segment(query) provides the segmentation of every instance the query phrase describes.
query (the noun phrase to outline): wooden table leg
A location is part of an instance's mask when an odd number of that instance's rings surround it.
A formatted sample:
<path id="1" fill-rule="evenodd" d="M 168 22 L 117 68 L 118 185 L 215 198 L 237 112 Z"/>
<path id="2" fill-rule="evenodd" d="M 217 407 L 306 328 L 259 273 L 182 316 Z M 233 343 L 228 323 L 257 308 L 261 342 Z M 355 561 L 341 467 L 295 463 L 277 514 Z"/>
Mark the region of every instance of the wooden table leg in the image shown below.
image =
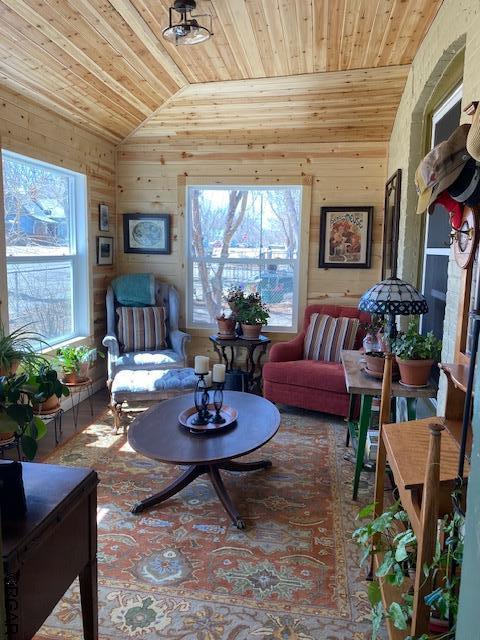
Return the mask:
<path id="1" fill-rule="evenodd" d="M 236 471 L 240 472 L 260 470 L 272 467 L 272 462 L 269 460 L 259 460 L 261 461 L 249 462 L 243 462 L 231 461 L 219 464 L 218 468 L 231 471 Z"/>
<path id="2" fill-rule="evenodd" d="M 357 499 L 360 476 L 363 467 L 367 435 L 370 422 L 372 400 L 372 396 L 362 395 L 361 400 L 360 418 L 359 422 L 355 470 L 353 486 L 353 500 Z"/>
<path id="3" fill-rule="evenodd" d="M 213 486 L 217 494 L 217 495 L 225 509 L 230 516 L 234 525 L 239 529 L 245 529 L 245 523 L 240 517 L 239 513 L 230 498 L 227 492 L 218 468 L 213 465 L 209 467 L 209 475 Z"/>
<path id="4" fill-rule="evenodd" d="M 180 491 L 192 482 L 199 476 L 208 471 L 208 468 L 204 465 L 190 465 L 181 475 L 159 492 L 135 504 L 132 510 L 132 514 L 137 514 L 166 500 Z"/>
<path id="5" fill-rule="evenodd" d="M 407 419 L 408 421 L 415 420 L 416 418 L 416 405 L 417 399 L 415 398 L 406 398 L 407 410 Z"/>

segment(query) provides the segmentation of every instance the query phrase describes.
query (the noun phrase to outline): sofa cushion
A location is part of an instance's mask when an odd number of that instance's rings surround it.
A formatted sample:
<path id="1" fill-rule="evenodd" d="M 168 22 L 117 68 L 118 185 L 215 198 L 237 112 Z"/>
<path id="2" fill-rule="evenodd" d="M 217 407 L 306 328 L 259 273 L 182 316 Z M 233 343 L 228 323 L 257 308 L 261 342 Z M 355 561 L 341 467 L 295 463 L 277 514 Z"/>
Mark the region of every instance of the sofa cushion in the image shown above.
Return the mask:
<path id="1" fill-rule="evenodd" d="M 119 317 L 118 324 L 118 337 L 123 352 L 140 351 L 147 351 L 164 349 L 167 348 L 166 307 L 117 307 L 117 313 Z"/>
<path id="2" fill-rule="evenodd" d="M 298 360 L 300 361 L 282 362 L 266 362 L 263 368 L 263 377 L 271 383 L 279 383 L 309 388 L 319 393 L 322 391 L 328 391 L 342 393 L 347 393 L 345 383 L 344 371 L 342 364 L 338 363 L 313 360 Z"/>
<path id="3" fill-rule="evenodd" d="M 115 361 L 115 370 L 126 369 L 146 369 L 151 370 L 162 369 L 166 369 L 177 366 L 183 361 L 182 356 L 170 349 L 165 350 L 146 352 L 130 352 L 121 354 Z"/>
<path id="4" fill-rule="evenodd" d="M 339 363 L 341 360 L 341 351 L 344 349 L 352 349 L 355 343 L 355 340 L 359 325 L 359 320 L 355 318 L 347 318 L 343 317 L 335 318 L 327 315 L 315 313 L 311 315 L 309 326 L 305 335 L 304 348 L 304 359 L 309 360 L 316 360 Z"/>

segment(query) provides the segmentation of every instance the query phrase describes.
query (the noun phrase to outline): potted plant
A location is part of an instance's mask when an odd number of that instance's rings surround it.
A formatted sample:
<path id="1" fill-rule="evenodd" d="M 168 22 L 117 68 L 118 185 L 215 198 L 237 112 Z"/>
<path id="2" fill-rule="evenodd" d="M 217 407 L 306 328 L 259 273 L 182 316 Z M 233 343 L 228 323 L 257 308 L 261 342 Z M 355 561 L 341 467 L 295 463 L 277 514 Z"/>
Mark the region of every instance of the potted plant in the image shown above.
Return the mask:
<path id="1" fill-rule="evenodd" d="M 75 347 L 67 346 L 58 349 L 54 360 L 55 364 L 62 370 L 63 374 L 62 379 L 63 383 L 73 385 L 88 381 L 88 370 L 96 359 L 97 355 L 104 357 L 102 353 L 97 352 L 97 349 L 82 345 Z"/>
<path id="2" fill-rule="evenodd" d="M 361 325 L 365 333 L 365 337 L 363 339 L 363 347 L 365 354 L 373 352 L 383 352 L 383 343 L 379 339 L 379 335 L 384 326 L 385 322 L 383 317 L 378 315 L 372 314 L 370 322 L 366 322 Z"/>
<path id="3" fill-rule="evenodd" d="M 0 376 L 7 376 L 13 374 L 21 363 L 28 365 L 41 359 L 37 352 L 38 349 L 48 346 L 41 336 L 35 332 L 31 332 L 26 329 L 27 325 L 21 327 L 15 330 L 10 333 L 6 333 L 4 326 L 0 323 Z"/>
<path id="4" fill-rule="evenodd" d="M 234 286 L 230 287 L 224 297 L 225 300 L 234 314 L 238 312 L 245 301 L 246 297 L 244 290 L 241 286 Z"/>
<path id="5" fill-rule="evenodd" d="M 37 441 L 46 434 L 46 427 L 44 423 L 39 417 L 34 415 L 32 404 L 33 397 L 26 387 L 28 380 L 28 373 L 18 375 L 4 376 L 0 377 L 0 434 L 4 440 L 14 437 L 18 437 L 23 452 L 27 459 L 32 460 L 35 456 L 37 449 Z"/>
<path id="6" fill-rule="evenodd" d="M 440 356 L 442 345 L 441 341 L 434 336 L 433 332 L 429 332 L 425 335 L 421 335 L 417 329 L 416 321 L 411 321 L 406 332 L 400 333 L 393 342 L 392 347 L 392 352 L 395 353 L 397 362 L 400 370 L 401 382 L 406 385 L 414 387 L 419 387 L 427 385 L 432 365 Z"/>
<path id="7" fill-rule="evenodd" d="M 269 314 L 268 307 L 261 301 L 261 297 L 259 293 L 252 293 L 246 296 L 237 313 L 237 318 L 241 325 L 244 339 L 258 339 L 262 330 L 262 326 L 267 325 Z"/>
<path id="8" fill-rule="evenodd" d="M 232 312 L 230 315 L 226 315 L 223 313 L 216 318 L 218 327 L 218 336 L 221 338 L 228 339 L 235 338 L 236 317 Z"/>
<path id="9" fill-rule="evenodd" d="M 59 401 L 62 396 L 68 397 L 70 392 L 67 386 L 59 380 L 57 371 L 51 367 L 48 363 L 41 363 L 39 366 L 33 367 L 28 378 L 26 388 L 32 395 L 33 408 L 36 414 L 46 414 L 54 412 L 59 406 Z"/>

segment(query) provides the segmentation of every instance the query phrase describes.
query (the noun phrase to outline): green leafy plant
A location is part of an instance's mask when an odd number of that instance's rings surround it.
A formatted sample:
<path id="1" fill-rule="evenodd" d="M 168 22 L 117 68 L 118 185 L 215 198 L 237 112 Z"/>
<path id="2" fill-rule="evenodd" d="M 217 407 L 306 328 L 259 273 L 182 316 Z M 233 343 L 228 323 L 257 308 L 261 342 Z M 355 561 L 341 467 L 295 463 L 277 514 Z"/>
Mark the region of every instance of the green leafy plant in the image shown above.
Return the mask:
<path id="1" fill-rule="evenodd" d="M 385 319 L 383 316 L 372 314 L 370 322 L 361 323 L 361 327 L 364 331 L 366 335 L 376 336 L 378 332 L 384 329 L 385 325 Z"/>
<path id="2" fill-rule="evenodd" d="M 225 301 L 233 308 L 240 306 L 244 302 L 246 295 L 243 288 L 239 286 L 234 286 L 229 288 L 227 292 L 224 296 Z"/>
<path id="3" fill-rule="evenodd" d="M 28 379 L 28 374 L 24 373 L 20 375 L 0 376 L 0 433 L 14 433 L 19 439 L 24 454 L 30 461 L 34 458 L 37 451 L 37 441 L 45 435 L 46 431 L 45 423 L 33 414 L 32 401 L 32 394 L 25 389 Z"/>
<path id="4" fill-rule="evenodd" d="M 62 371 L 66 374 L 79 374 L 89 368 L 98 356 L 104 357 L 103 353 L 97 351 L 97 349 L 82 345 L 75 347 L 67 346 L 58 349 L 54 360 L 55 365 L 61 368 Z"/>
<path id="5" fill-rule="evenodd" d="M 9 333 L 6 332 L 4 326 L 0 323 L 0 370 L 6 375 L 14 372 L 18 365 L 23 365 L 27 367 L 34 362 L 42 360 L 47 361 L 38 354 L 38 351 L 48 346 L 40 334 L 27 330 L 28 325 L 23 326 Z"/>
<path id="6" fill-rule="evenodd" d="M 244 298 L 237 311 L 237 320 L 243 324 L 254 325 L 266 325 L 270 316 L 268 307 L 261 301 L 261 297 L 259 293 L 252 293 Z"/>
<path id="7" fill-rule="evenodd" d="M 70 395 L 69 388 L 59 380 L 57 371 L 48 364 L 41 364 L 38 368 L 36 372 L 30 372 L 25 389 L 31 393 L 34 404 L 41 403 L 54 395 L 61 399 L 62 395 L 66 397 Z"/>
<path id="8" fill-rule="evenodd" d="M 411 321 L 406 332 L 400 333 L 395 339 L 392 344 L 392 352 L 402 360 L 435 360 L 439 358 L 441 353 L 442 343 L 432 332 L 428 332 L 426 335 L 422 335 L 418 332 L 416 322 Z"/>

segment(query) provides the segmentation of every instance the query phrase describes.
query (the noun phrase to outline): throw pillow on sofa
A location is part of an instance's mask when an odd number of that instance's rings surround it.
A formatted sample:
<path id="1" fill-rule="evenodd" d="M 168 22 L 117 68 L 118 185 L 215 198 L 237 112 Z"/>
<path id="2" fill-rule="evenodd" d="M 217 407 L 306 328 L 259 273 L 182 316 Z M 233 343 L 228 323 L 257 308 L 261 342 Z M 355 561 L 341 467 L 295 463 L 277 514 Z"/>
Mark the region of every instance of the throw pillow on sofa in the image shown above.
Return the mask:
<path id="1" fill-rule="evenodd" d="M 309 360 L 317 360 L 333 362 L 341 362 L 340 352 L 345 349 L 353 349 L 359 325 L 359 320 L 355 318 L 340 317 L 336 318 L 323 314 L 313 313 L 310 318 L 310 322 L 305 336 L 304 345 L 304 359 Z"/>
<path id="2" fill-rule="evenodd" d="M 166 307 L 117 307 L 117 313 L 119 317 L 118 324 L 118 336 L 123 352 L 160 350 L 167 348 Z"/>

